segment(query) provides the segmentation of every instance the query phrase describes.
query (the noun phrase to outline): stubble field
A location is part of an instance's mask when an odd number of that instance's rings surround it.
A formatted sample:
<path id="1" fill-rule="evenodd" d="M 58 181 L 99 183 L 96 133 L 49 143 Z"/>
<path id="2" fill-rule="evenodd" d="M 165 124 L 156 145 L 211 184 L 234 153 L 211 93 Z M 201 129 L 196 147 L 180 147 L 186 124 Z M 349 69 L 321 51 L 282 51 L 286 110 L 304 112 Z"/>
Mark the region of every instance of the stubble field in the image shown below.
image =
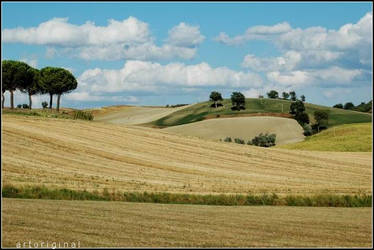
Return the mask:
<path id="1" fill-rule="evenodd" d="M 106 189 L 120 191 L 140 191 L 190 193 L 254 193 L 273 192 L 279 194 L 317 194 L 321 193 L 350 194 L 361 192 L 371 193 L 372 160 L 370 152 L 349 153 L 296 151 L 281 149 L 269 149 L 239 144 L 207 141 L 196 138 L 188 138 L 154 129 L 132 126 L 117 125 L 86 121 L 3 115 L 3 141 L 2 164 L 3 184 L 22 185 L 44 185 L 48 187 L 60 187 L 78 190 L 101 190 Z"/>

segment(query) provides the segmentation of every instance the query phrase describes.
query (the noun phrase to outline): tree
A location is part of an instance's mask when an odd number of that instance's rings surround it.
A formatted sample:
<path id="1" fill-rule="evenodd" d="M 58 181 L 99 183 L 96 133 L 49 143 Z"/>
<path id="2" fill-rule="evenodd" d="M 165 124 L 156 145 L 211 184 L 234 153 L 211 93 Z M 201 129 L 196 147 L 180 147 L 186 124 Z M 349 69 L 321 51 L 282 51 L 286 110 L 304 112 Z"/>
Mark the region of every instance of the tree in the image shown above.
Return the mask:
<path id="1" fill-rule="evenodd" d="M 296 95 L 295 91 L 291 91 L 290 93 L 289 91 L 291 101 L 296 101 L 297 97 L 296 99 Z"/>
<path id="2" fill-rule="evenodd" d="M 25 76 L 25 80 L 19 88 L 21 91 L 22 92 L 27 93 L 29 97 L 29 106 L 28 104 L 29 109 L 32 109 L 32 95 L 39 93 L 42 93 L 42 89 L 40 85 L 40 71 L 37 69 L 30 67 L 27 71 Z"/>
<path id="3" fill-rule="evenodd" d="M 291 103 L 290 107 L 290 111 L 289 113 L 295 116 L 305 111 L 305 107 L 303 102 L 299 100 L 298 100 L 295 102 Z"/>
<path id="4" fill-rule="evenodd" d="M 345 102 L 344 109 L 349 110 L 353 109 L 355 107 L 353 103 L 351 102 L 347 102 L 346 104 Z"/>
<path id="5" fill-rule="evenodd" d="M 304 126 L 305 124 L 309 124 L 310 121 L 309 118 L 308 114 L 306 112 L 302 112 L 300 113 L 299 113 L 295 115 L 295 119 L 297 120 L 300 125 Z"/>
<path id="6" fill-rule="evenodd" d="M 305 111 L 305 107 L 303 102 L 299 100 L 298 100 L 290 104 L 290 109 L 289 113 L 293 115 L 295 120 L 297 120 L 300 125 L 308 124 L 309 122 L 309 118 L 308 114 Z"/>
<path id="7" fill-rule="evenodd" d="M 318 131 L 318 133 L 321 126 L 322 125 L 326 126 L 327 128 L 328 120 L 328 113 L 326 111 L 322 111 L 318 110 L 314 112 L 314 119 L 315 119 Z"/>
<path id="8" fill-rule="evenodd" d="M 286 100 L 288 99 L 290 95 L 288 94 L 290 93 L 284 92 L 282 94 L 283 99 Z"/>
<path id="9" fill-rule="evenodd" d="M 10 94 L 10 105 L 13 110 L 14 107 L 14 91 L 18 88 L 19 88 L 26 83 L 24 82 L 27 81 L 28 75 L 27 73 L 30 68 L 30 66 L 23 62 L 16 61 L 10 60 L 6 60 L 2 61 L 2 92 L 3 96 L 2 105 L 4 105 L 4 92 L 9 90 Z"/>
<path id="10" fill-rule="evenodd" d="M 216 109 L 217 107 L 217 103 L 218 101 L 222 101 L 223 99 L 221 93 L 220 93 L 216 91 L 212 91 L 210 95 L 210 101 L 213 101 Z"/>
<path id="11" fill-rule="evenodd" d="M 301 95 L 300 98 L 302 102 L 305 102 L 305 96 L 303 95 Z"/>
<path id="12" fill-rule="evenodd" d="M 232 105 L 233 105 L 232 109 L 234 110 L 238 110 L 245 109 L 245 96 L 240 92 L 233 92 L 231 96 Z"/>
<path id="13" fill-rule="evenodd" d="M 40 72 L 40 80 L 42 88 L 44 93 L 50 93 L 50 110 L 52 107 L 53 94 L 58 96 L 57 101 L 57 105 L 56 110 L 59 111 L 60 101 L 61 95 L 65 93 L 71 92 L 72 90 L 76 89 L 78 84 L 75 78 L 68 70 L 62 68 L 48 67 L 44 67 Z"/>
<path id="14" fill-rule="evenodd" d="M 278 94 L 278 92 L 274 90 L 271 90 L 271 91 L 267 93 L 268 98 L 270 98 L 275 99 L 279 97 Z"/>
<path id="15" fill-rule="evenodd" d="M 333 108 L 338 108 L 343 109 L 343 104 L 340 103 L 335 105 L 334 104 Z"/>

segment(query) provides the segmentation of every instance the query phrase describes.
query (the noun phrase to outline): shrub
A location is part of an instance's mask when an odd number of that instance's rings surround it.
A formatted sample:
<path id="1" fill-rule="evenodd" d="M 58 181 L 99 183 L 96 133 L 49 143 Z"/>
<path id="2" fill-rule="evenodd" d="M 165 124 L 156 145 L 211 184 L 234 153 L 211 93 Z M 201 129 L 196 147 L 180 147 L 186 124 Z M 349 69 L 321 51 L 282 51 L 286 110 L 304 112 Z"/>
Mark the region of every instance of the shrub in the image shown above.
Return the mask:
<path id="1" fill-rule="evenodd" d="M 17 108 L 21 109 L 19 108 L 22 108 L 22 105 L 20 104 L 18 104 L 17 107 Z"/>
<path id="2" fill-rule="evenodd" d="M 303 131 L 304 136 L 311 136 L 313 134 L 313 130 L 310 124 L 305 124 L 303 127 L 304 131 L 304 133 Z"/>
<path id="3" fill-rule="evenodd" d="M 48 102 L 44 101 L 43 100 L 42 105 L 43 109 L 46 109 L 48 106 Z"/>
<path id="4" fill-rule="evenodd" d="M 29 109 L 29 105 L 27 104 L 22 104 L 22 108 L 25 109 Z"/>
<path id="5" fill-rule="evenodd" d="M 268 133 L 264 134 L 260 133 L 259 135 L 252 139 L 250 143 L 249 142 L 246 144 L 252 145 L 264 147 L 269 147 L 277 145 L 275 144 L 276 138 L 276 134 L 271 134 L 269 135 Z"/>
<path id="6" fill-rule="evenodd" d="M 308 124 L 310 122 L 308 114 L 304 112 L 302 112 L 295 115 L 295 119 L 302 127 L 304 124 Z"/>
<path id="7" fill-rule="evenodd" d="M 236 143 L 241 144 L 245 144 L 245 141 L 239 138 L 235 138 L 234 141 Z"/>
<path id="8" fill-rule="evenodd" d="M 224 140 L 224 142 L 232 142 L 232 141 L 231 137 L 226 137 Z"/>
<path id="9" fill-rule="evenodd" d="M 87 112 L 79 110 L 75 111 L 74 111 L 73 115 L 73 119 L 91 120 L 93 120 L 94 117 L 93 116 L 91 112 Z"/>

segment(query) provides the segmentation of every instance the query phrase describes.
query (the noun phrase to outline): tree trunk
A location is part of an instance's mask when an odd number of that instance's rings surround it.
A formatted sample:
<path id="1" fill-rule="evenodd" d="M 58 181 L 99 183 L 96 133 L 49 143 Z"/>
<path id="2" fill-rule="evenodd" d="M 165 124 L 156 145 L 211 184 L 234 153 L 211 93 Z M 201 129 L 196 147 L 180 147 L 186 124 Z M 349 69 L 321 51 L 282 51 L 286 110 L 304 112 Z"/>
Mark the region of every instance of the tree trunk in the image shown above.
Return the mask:
<path id="1" fill-rule="evenodd" d="M 2 109 L 4 109 L 4 107 L 5 99 L 4 92 L 2 92 Z"/>
<path id="2" fill-rule="evenodd" d="M 32 107 L 32 96 L 30 92 L 29 94 L 29 108 L 31 111 Z"/>
<path id="3" fill-rule="evenodd" d="M 60 102 L 61 94 L 58 94 L 57 101 L 57 112 L 59 112 Z"/>
<path id="4" fill-rule="evenodd" d="M 53 95 L 54 94 L 50 94 L 50 100 L 49 109 L 52 109 Z"/>
<path id="5" fill-rule="evenodd" d="M 14 95 L 13 90 L 10 90 L 10 99 L 11 109 L 14 109 Z"/>
<path id="6" fill-rule="evenodd" d="M 217 101 L 215 101 L 215 108 L 217 108 Z"/>

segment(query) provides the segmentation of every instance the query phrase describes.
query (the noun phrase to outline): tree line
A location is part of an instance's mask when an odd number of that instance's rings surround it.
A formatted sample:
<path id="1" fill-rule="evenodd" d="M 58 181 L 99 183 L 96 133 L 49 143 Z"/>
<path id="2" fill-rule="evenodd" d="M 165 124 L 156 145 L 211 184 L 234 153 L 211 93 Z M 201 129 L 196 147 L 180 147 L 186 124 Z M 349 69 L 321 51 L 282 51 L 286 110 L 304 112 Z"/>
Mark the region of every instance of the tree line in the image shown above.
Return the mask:
<path id="1" fill-rule="evenodd" d="M 283 99 L 287 101 L 290 96 L 291 103 L 289 112 L 293 117 L 304 129 L 304 135 L 308 136 L 314 133 L 318 133 L 321 129 L 325 129 L 327 128 L 329 116 L 327 111 L 318 110 L 314 112 L 314 116 L 315 124 L 310 125 L 310 121 L 309 116 L 306 112 L 306 109 L 304 104 L 305 100 L 305 96 L 301 94 L 300 99 L 298 99 L 295 91 L 288 92 L 290 93 L 284 92 L 282 93 Z M 232 105 L 231 109 L 239 111 L 245 108 L 245 96 L 240 92 L 232 92 L 231 99 Z M 216 108 L 223 105 L 219 102 L 223 100 L 221 93 L 216 91 L 212 91 L 209 97 L 213 103 L 211 106 L 212 108 Z M 278 91 L 272 90 L 267 93 L 268 98 L 275 99 L 279 99 Z M 264 98 L 260 94 L 259 98 Z"/>
<path id="2" fill-rule="evenodd" d="M 336 104 L 332 107 L 337 108 L 349 110 L 353 110 L 363 112 L 367 112 L 371 113 L 372 111 L 372 100 L 367 103 L 363 102 L 362 101 L 359 105 L 355 106 L 352 102 L 347 102 L 343 105 L 342 103 Z"/>
<path id="3" fill-rule="evenodd" d="M 32 109 L 32 95 L 41 94 L 49 94 L 50 98 L 49 105 L 49 109 L 52 109 L 53 100 L 53 96 L 57 94 L 57 103 L 56 110 L 59 111 L 61 98 L 62 95 L 70 92 L 77 88 L 78 82 L 71 72 L 63 68 L 49 66 L 39 70 L 30 66 L 26 63 L 20 61 L 8 60 L 2 60 L 2 108 L 4 108 L 5 97 L 4 95 L 5 91 L 10 91 L 10 108 L 14 110 L 14 91 L 18 90 L 29 95 L 29 108 Z"/>

